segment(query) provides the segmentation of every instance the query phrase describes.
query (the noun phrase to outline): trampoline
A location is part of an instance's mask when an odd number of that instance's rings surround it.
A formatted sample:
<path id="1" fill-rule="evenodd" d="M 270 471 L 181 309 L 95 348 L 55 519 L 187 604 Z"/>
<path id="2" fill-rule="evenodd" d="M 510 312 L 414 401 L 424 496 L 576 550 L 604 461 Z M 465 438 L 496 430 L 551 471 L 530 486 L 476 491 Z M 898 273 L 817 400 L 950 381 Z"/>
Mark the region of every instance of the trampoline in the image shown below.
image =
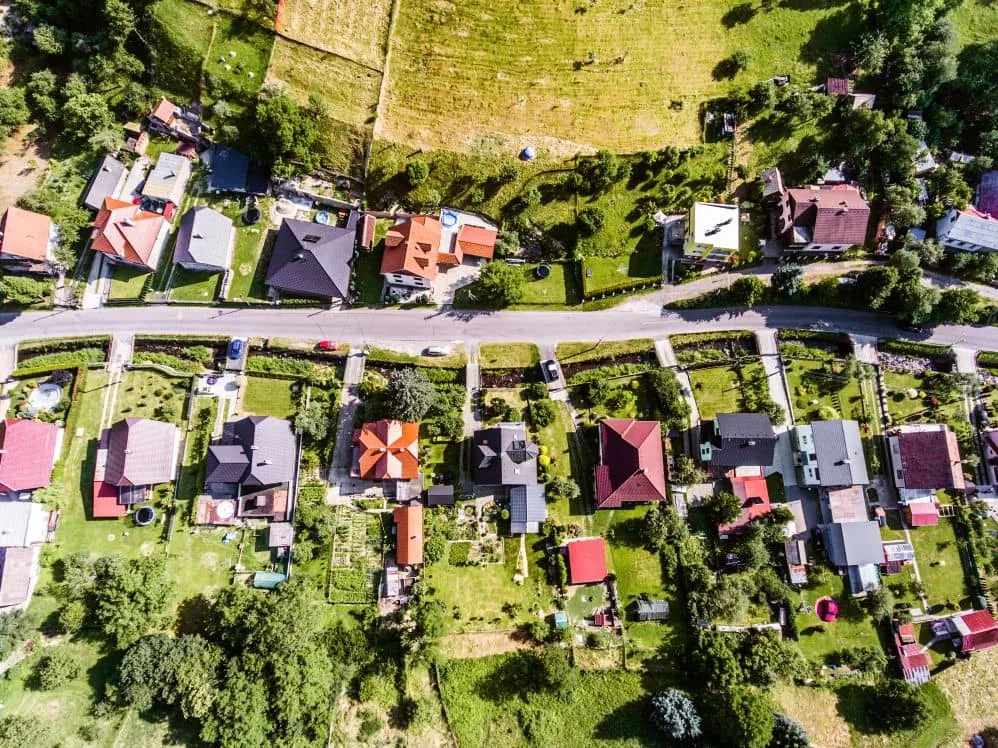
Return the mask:
<path id="1" fill-rule="evenodd" d="M 440 222 L 443 227 L 448 229 L 453 228 L 458 224 L 458 215 L 454 212 L 450 210 L 442 210 L 440 216 Z"/>
<path id="2" fill-rule="evenodd" d="M 314 221 L 315 222 L 321 225 L 329 225 L 330 221 L 330 214 L 326 211 L 318 211 L 315 216 Z"/>
<path id="3" fill-rule="evenodd" d="M 815 610 L 818 617 L 824 622 L 835 622 L 839 616 L 839 606 L 837 601 L 833 597 L 825 596 L 816 601 Z"/>
<path id="4" fill-rule="evenodd" d="M 260 209 L 254 206 L 248 208 L 243 215 L 244 222 L 249 225 L 253 225 L 259 222 L 262 216 Z"/>
<path id="5" fill-rule="evenodd" d="M 541 263 L 534 269 L 534 273 L 535 277 L 539 279 L 543 279 L 549 277 L 551 273 L 551 266 L 546 263 Z"/>
<path id="6" fill-rule="evenodd" d="M 56 384 L 49 382 L 41 384 L 32 391 L 28 396 L 27 400 L 29 408 L 32 413 L 47 412 L 53 411 L 58 405 L 62 397 L 62 387 Z"/>
<path id="7" fill-rule="evenodd" d="M 151 506 L 146 505 L 138 508 L 135 513 L 134 517 L 134 521 L 137 526 L 148 526 L 155 520 L 156 516 L 155 509 Z"/>

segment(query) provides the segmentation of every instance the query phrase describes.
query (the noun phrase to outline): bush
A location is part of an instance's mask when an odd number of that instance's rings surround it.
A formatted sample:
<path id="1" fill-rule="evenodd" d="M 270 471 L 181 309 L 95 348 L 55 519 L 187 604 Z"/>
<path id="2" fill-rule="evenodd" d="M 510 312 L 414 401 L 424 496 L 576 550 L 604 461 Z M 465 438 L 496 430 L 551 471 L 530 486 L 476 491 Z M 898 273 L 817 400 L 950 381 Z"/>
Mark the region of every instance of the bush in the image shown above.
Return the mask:
<path id="1" fill-rule="evenodd" d="M 79 600 L 72 600 L 65 605 L 60 611 L 59 616 L 59 628 L 66 634 L 71 636 L 79 631 L 85 623 L 87 615 L 87 608 L 83 601 Z"/>
<path id="2" fill-rule="evenodd" d="M 580 211 L 578 218 L 578 223 L 581 233 L 585 236 L 593 236 L 605 225 L 606 217 L 605 212 L 597 206 L 590 206 Z"/>
<path id="3" fill-rule="evenodd" d="M 427 181 L 430 171 L 428 164 L 421 160 L 415 160 L 408 163 L 405 170 L 407 180 L 410 186 L 414 188 L 419 187 Z"/>
<path id="4" fill-rule="evenodd" d="M 543 428 L 553 423 L 557 415 L 555 406 L 553 402 L 549 400 L 542 400 L 531 403 L 529 410 L 531 421 L 535 428 Z"/>
<path id="5" fill-rule="evenodd" d="M 81 667 L 79 663 L 66 648 L 57 647 L 40 659 L 35 672 L 41 689 L 47 691 L 54 690 L 63 686 L 78 677 L 81 671 Z"/>

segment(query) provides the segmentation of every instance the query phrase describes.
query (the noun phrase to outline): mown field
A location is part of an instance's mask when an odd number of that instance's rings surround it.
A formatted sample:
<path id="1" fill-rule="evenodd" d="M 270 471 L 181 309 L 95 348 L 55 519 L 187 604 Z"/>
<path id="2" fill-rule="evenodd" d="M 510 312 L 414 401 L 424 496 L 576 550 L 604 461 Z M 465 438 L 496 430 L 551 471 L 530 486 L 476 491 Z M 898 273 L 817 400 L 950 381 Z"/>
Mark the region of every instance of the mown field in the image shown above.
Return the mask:
<path id="1" fill-rule="evenodd" d="M 280 19 L 278 31 L 292 39 L 324 49 L 368 67 L 383 70 L 388 34 L 391 0 L 297 0 L 286 0 Z"/>

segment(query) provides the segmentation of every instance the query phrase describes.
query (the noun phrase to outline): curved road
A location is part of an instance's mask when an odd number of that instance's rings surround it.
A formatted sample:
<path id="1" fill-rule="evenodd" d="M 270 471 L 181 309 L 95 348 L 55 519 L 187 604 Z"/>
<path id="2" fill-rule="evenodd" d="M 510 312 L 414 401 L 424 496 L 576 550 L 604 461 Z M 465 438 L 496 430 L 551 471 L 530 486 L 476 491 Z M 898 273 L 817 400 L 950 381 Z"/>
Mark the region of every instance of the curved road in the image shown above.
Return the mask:
<path id="1" fill-rule="evenodd" d="M 324 311 L 311 309 L 228 309 L 153 305 L 142 307 L 111 307 L 83 311 L 73 310 L 0 315 L 0 344 L 12 344 L 24 339 L 97 334 L 213 334 L 229 336 L 287 337 L 380 345 L 395 343 L 417 344 L 494 341 L 530 341 L 543 344 L 604 339 L 659 338 L 670 334 L 729 329 L 810 328 L 872 336 L 902 337 L 968 348 L 998 350 L 998 327 L 940 326 L 924 337 L 902 333 L 887 316 L 841 309 L 784 306 L 731 311 L 714 309 L 677 312 L 643 309 L 578 312 L 491 312 L 442 309 Z"/>

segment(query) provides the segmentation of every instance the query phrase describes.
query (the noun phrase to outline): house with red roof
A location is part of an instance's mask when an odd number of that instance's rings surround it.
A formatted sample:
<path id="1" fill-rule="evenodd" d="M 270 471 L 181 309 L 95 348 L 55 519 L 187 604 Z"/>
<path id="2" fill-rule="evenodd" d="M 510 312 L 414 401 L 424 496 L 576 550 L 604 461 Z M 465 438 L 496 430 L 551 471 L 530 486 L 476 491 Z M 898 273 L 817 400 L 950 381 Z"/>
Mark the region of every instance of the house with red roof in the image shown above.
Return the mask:
<path id="1" fill-rule="evenodd" d="M 169 223 L 162 215 L 143 210 L 139 205 L 107 197 L 93 224 L 91 239 L 92 248 L 115 261 L 152 271 L 156 269 L 162 251 L 169 233 Z"/>
<path id="2" fill-rule="evenodd" d="M 413 480 L 419 477 L 419 461 L 418 452 L 419 424 L 387 419 L 363 424 L 361 428 L 355 430 L 353 438 L 353 458 L 351 470 L 351 477 L 367 480 Z"/>
<path id="3" fill-rule="evenodd" d="M 911 424 L 894 428 L 888 436 L 888 441 L 893 477 L 901 504 L 911 525 L 915 527 L 938 524 L 939 512 L 936 494 L 938 490 L 965 491 L 966 484 L 956 435 L 944 424 Z"/>
<path id="4" fill-rule="evenodd" d="M 998 645 L 998 623 L 988 610 L 976 610 L 958 613 L 948 619 L 950 630 L 954 638 L 954 644 L 958 652 L 969 653 L 983 650 Z"/>
<path id="5" fill-rule="evenodd" d="M 894 642 L 903 676 L 906 681 L 915 685 L 922 685 L 930 680 L 931 658 L 918 643 L 913 623 L 898 624 L 894 637 Z"/>
<path id="6" fill-rule="evenodd" d="M 566 550 L 568 561 L 569 580 L 572 585 L 602 583 L 608 575 L 606 548 L 603 538 L 596 537 L 570 540 L 566 543 Z"/>
<path id="7" fill-rule="evenodd" d="M 831 185 L 811 185 L 800 188 L 791 188 L 784 191 L 777 214 L 776 231 L 781 238 L 786 252 L 796 255 L 840 255 L 854 246 L 865 244 L 870 215 L 870 207 L 858 188 L 847 184 Z"/>
<path id="8" fill-rule="evenodd" d="M 667 499 L 666 475 L 660 422 L 626 419 L 604 419 L 599 424 L 599 464 L 595 467 L 596 508 L 619 508 L 627 504 L 660 501 Z"/>
<path id="9" fill-rule="evenodd" d="M 409 505 L 395 508 L 393 515 L 396 531 L 396 561 L 399 566 L 415 566 L 423 563 L 423 528 L 422 505 L 414 503 Z"/>
<path id="10" fill-rule="evenodd" d="M 732 493 L 740 500 L 740 512 L 738 517 L 730 523 L 723 524 L 718 526 L 718 534 L 721 539 L 725 539 L 732 535 L 742 532 L 749 523 L 770 513 L 771 509 L 771 503 L 765 476 L 761 467 L 741 467 L 730 471 L 728 475 L 732 488 Z"/>
<path id="11" fill-rule="evenodd" d="M 47 216 L 11 205 L 0 220 L 0 265 L 15 272 L 55 273 L 54 251 L 58 244 L 58 230 L 56 224 Z"/>
<path id="12" fill-rule="evenodd" d="M 53 424 L 27 419 L 7 419 L 0 423 L 0 491 L 15 495 L 49 485 L 56 456 L 56 448 L 59 438 L 59 428 Z"/>

